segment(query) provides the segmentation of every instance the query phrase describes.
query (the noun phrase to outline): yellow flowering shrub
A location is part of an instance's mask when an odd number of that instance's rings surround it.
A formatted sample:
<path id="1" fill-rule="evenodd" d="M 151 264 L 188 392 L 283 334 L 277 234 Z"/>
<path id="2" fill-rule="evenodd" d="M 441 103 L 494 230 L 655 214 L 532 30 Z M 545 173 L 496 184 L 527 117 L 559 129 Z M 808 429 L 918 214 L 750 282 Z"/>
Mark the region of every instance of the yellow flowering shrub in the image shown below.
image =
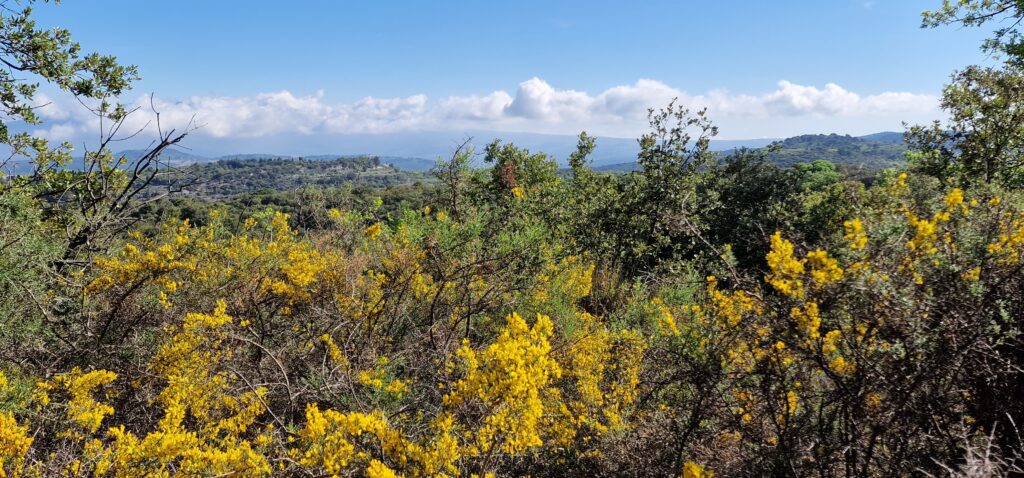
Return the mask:
<path id="1" fill-rule="evenodd" d="M 551 347 L 549 340 L 553 332 L 550 318 L 539 314 L 532 328 L 517 314 L 513 313 L 506 318 L 506 326 L 493 344 L 478 353 L 465 342 L 457 353 L 463 377 L 454 383 L 451 390 L 445 397 L 445 404 L 450 406 L 477 403 L 486 411 L 483 426 L 470 437 L 473 454 L 483 454 L 495 449 L 507 453 L 518 454 L 543 444 L 542 421 L 545 411 L 544 398 L 553 392 L 552 382 L 561 376 L 562 369 L 550 355 Z"/>
<path id="2" fill-rule="evenodd" d="M 972 198 L 970 193 L 956 188 L 923 202 L 914 197 L 906 177 L 897 177 L 887 209 L 874 210 L 844 222 L 832 248 L 810 248 L 805 255 L 779 231 L 771 236 L 763 283 L 752 282 L 743 277 L 709 278 L 703 295 L 696 295 L 688 313 L 674 315 L 682 340 L 667 346 L 666 355 L 706 366 L 684 380 L 655 373 L 654 378 L 671 383 L 658 389 L 659 399 L 686 405 L 662 408 L 652 417 L 665 417 L 667 430 L 685 429 L 701 437 L 690 442 L 690 450 L 717 469 L 736 472 L 755 463 L 766 463 L 787 447 L 800 447 L 808 435 L 818 440 L 812 453 L 793 452 L 788 456 L 814 463 L 839 463 L 850 449 L 868 450 L 876 443 L 867 439 L 873 432 L 877 443 L 906 443 L 908 428 L 927 434 L 929 414 L 918 409 L 926 404 L 944 403 L 948 429 L 967 430 L 976 426 L 975 415 L 986 410 L 971 393 L 906 390 L 905 383 L 913 377 L 935 384 L 955 380 L 970 388 L 971 374 L 957 375 L 955 363 L 971 350 L 979 365 L 990 346 L 960 341 L 962 337 L 994 333 L 973 317 L 980 312 L 993 319 L 1017 306 L 982 304 L 995 276 L 1001 285 L 1021 284 L 1013 268 L 1024 244 L 1016 238 L 1021 229 L 1021 213 L 1005 211 L 1003 201 Z M 883 450 L 861 464 L 870 476 L 881 476 L 890 456 Z M 822 432 L 821 426 L 858 430 L 847 436 Z M 703 419 L 708 434 L 684 427 Z M 711 440 L 722 445 L 706 454 Z M 707 389 L 717 390 L 710 398 L 702 394 Z M 867 236 L 868 225 L 880 235 Z M 654 322 L 663 331 L 666 320 Z M 689 409 L 696 402 L 707 408 Z M 728 447 L 720 438 L 730 436 Z"/>
<path id="3" fill-rule="evenodd" d="M 107 433 L 109 443 L 94 452 L 95 475 L 132 476 L 165 476 L 231 473 L 241 476 L 267 476 L 271 470 L 269 460 L 256 448 L 263 448 L 257 443 L 269 441 L 267 437 L 248 438 L 257 419 L 265 413 L 265 388 L 239 394 L 233 393 L 231 375 L 221 369 L 232 352 L 223 344 L 226 337 L 224 328 L 234 320 L 226 312 L 226 305 L 222 300 L 212 314 L 192 313 L 187 315 L 180 326 L 169 328 L 170 338 L 158 350 L 151 365 L 153 372 L 167 382 L 156 399 L 163 413 L 154 430 L 141 437 L 121 426 L 110 428 Z"/>
<path id="4" fill-rule="evenodd" d="M 713 478 L 714 474 L 703 466 L 691 461 L 687 461 L 683 467 L 682 478 Z"/>
<path id="5" fill-rule="evenodd" d="M 869 239 L 864 229 L 862 221 L 858 218 L 854 218 L 844 222 L 844 226 L 845 232 L 844 239 L 849 242 L 849 247 L 853 250 L 862 250 L 867 246 Z"/>
<path id="6" fill-rule="evenodd" d="M 628 425 L 628 414 L 637 397 L 645 342 L 636 330 L 625 330 L 614 332 L 599 326 L 590 326 L 580 330 L 567 359 L 562 361 L 564 378 L 571 382 L 572 390 L 562 390 L 558 419 L 552 419 L 551 428 L 557 442 L 566 447 L 578 442 L 581 436 L 595 436 L 622 429 Z"/>
<path id="7" fill-rule="evenodd" d="M 20 476 L 24 469 L 26 456 L 33 442 L 33 438 L 29 434 L 29 427 L 25 425 L 20 425 L 11 413 L 0 411 L 0 477 L 4 478 Z"/>
<path id="8" fill-rule="evenodd" d="M 66 417 L 82 428 L 85 432 L 92 433 L 98 430 L 103 419 L 115 412 L 112 406 L 94 400 L 93 394 L 96 389 L 114 381 L 118 376 L 111 371 L 99 370 L 83 373 L 77 366 L 68 374 L 60 375 L 53 380 L 53 384 L 45 388 L 52 390 L 58 387 L 64 389 L 70 396 L 67 405 Z"/>
<path id="9" fill-rule="evenodd" d="M 60 474 L 77 476 L 521 476 L 668 474 L 701 477 L 742 475 L 747 469 L 831 475 L 848 463 L 868 476 L 883 474 L 896 452 L 921 457 L 950 445 L 935 430 L 974 433 L 1000 417 L 985 415 L 994 400 L 964 370 L 1001 367 L 1020 306 L 1005 291 L 1020 284 L 1016 268 L 1024 256 L 1024 215 L 1012 208 L 1013 201 L 957 189 L 927 196 L 902 175 L 872 191 L 875 203 L 842 214 L 824 238 L 780 230 L 765 239 L 756 267 L 744 269 L 731 247 L 676 259 L 655 274 L 624 277 L 615 260 L 568 240 L 558 243 L 521 210 L 551 200 L 551 191 L 530 186 L 518 201 L 501 189 L 502 212 L 484 221 L 474 203 L 458 203 L 444 211 L 418 207 L 384 223 L 370 215 L 330 210 L 323 231 L 297 231 L 283 213 L 265 213 L 231 228 L 220 218 L 199 227 L 177 222 L 150 236 L 135 234 L 79 277 L 84 289 L 80 329 L 97 348 L 55 364 L 44 374 L 17 373 L 17 398 L 0 397 L 0 470 L 4 476 Z M 133 343 L 131 354 L 115 355 L 117 340 Z M 984 316 L 990 327 L 979 327 L 974 314 Z M 920 438 L 909 446 L 903 429 Z M 907 387 L 908 376 L 928 386 Z M 0 374 L 0 391 L 10 388 Z"/>
<path id="10" fill-rule="evenodd" d="M 792 243 L 782 237 L 781 232 L 776 232 L 771 238 L 771 251 L 766 258 L 771 272 L 766 280 L 779 292 L 800 299 L 804 293 L 804 283 L 801 278 L 805 270 L 805 261 L 796 259 L 794 255 L 794 247 Z"/>
<path id="11" fill-rule="evenodd" d="M 223 287 L 246 288 L 254 293 L 276 298 L 286 310 L 308 300 L 316 290 L 317 283 L 337 258 L 330 254 L 322 254 L 309 243 L 299 239 L 296 232 L 289 226 L 287 214 L 275 213 L 260 229 L 254 221 L 238 235 L 229 235 L 222 224 L 216 221 L 202 227 L 195 227 L 186 220 L 176 225 L 168 224 L 163 237 L 151 238 L 136 235 L 114 256 L 97 259 L 98 275 L 84 288 L 87 295 L 152 287 L 159 304 L 170 309 L 178 295 L 194 302 L 196 295 Z"/>

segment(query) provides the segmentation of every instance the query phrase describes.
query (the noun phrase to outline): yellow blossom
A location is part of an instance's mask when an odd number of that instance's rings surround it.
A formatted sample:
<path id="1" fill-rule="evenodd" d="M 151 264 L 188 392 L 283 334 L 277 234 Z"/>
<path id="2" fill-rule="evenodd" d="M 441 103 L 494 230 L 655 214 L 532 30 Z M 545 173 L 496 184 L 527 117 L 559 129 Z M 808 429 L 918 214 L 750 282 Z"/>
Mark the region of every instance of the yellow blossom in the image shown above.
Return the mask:
<path id="1" fill-rule="evenodd" d="M 686 461 L 683 467 L 682 478 L 713 478 L 714 474 L 705 468 L 704 466 L 691 461 Z"/>
<path id="2" fill-rule="evenodd" d="M 804 297 L 803 283 L 801 277 L 804 272 L 804 261 L 796 259 L 793 254 L 794 250 L 793 244 L 782 237 L 779 231 L 771 236 L 771 250 L 766 257 L 770 271 L 766 279 L 777 291 L 795 298 Z"/>
<path id="3" fill-rule="evenodd" d="M 844 239 L 848 241 L 852 250 L 860 250 L 865 248 L 868 243 L 868 237 L 865 232 L 862 221 L 858 217 L 844 222 L 844 226 L 845 232 Z"/>
<path id="4" fill-rule="evenodd" d="M 373 240 L 380 236 L 382 232 L 382 224 L 378 222 L 370 226 L 365 229 L 364 234 L 368 239 Z"/>

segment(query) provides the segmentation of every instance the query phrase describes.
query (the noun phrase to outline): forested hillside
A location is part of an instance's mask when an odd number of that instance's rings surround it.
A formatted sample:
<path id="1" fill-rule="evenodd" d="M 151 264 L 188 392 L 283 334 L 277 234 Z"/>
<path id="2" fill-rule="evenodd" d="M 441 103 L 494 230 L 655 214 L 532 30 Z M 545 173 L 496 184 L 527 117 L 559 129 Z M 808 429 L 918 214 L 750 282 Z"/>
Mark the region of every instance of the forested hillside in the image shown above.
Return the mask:
<path id="1" fill-rule="evenodd" d="M 242 193 L 250 193 L 262 190 L 291 191 L 304 187 L 335 188 L 347 185 L 377 187 L 384 187 L 429 180 L 430 176 L 421 173 L 402 171 L 381 162 L 378 157 L 363 156 L 328 159 L 277 158 L 241 159 L 224 159 L 213 162 L 196 163 L 174 169 L 154 179 L 150 184 L 150 194 L 157 194 L 172 186 L 182 194 L 208 199 L 229 198 Z"/>
<path id="2" fill-rule="evenodd" d="M 778 165 L 785 167 L 800 163 L 807 163 L 819 160 L 826 160 L 841 166 L 854 168 L 881 169 L 901 166 L 905 161 L 906 145 L 901 141 L 879 141 L 863 138 L 832 134 L 828 135 L 804 135 L 786 139 L 775 144 L 776 150 L 768 153 L 769 160 Z"/>
<path id="3" fill-rule="evenodd" d="M 999 30 L 986 46 L 1007 61 L 996 68 L 969 67 L 955 74 L 941 97 L 949 121 L 908 128 L 905 164 L 883 143 L 838 136 L 803 136 L 784 142 L 785 162 L 770 150 L 711 151 L 717 130 L 708 114 L 671 104 L 650 111 L 634 171 L 611 175 L 591 168 L 596 141 L 583 132 L 565 170 L 547 154 L 496 141 L 476 151 L 460 146 L 425 175 L 397 171 L 375 158 L 233 160 L 168 167 L 159 154 L 187 140 L 191 130 L 162 132 L 152 148 L 129 157 L 112 154 L 110 137 L 84 157 L 86 168 L 70 168 L 71 146 L 0 127 L 0 141 L 34 169 L 0 181 L 0 477 L 229 477 L 566 476 L 789 477 L 1001 476 L 1022 474 L 1024 406 L 1024 99 L 1024 50 L 1016 30 Z M 136 70 L 109 56 L 84 54 L 66 31 L 36 28 L 30 9 L 9 2 L 0 13 L 0 58 L 88 105 L 116 133 L 129 111 L 110 102 L 137 80 Z M 1024 19 L 1021 3 L 964 1 L 924 13 L 925 26 Z M 33 85 L 0 69 L 0 103 L 7 121 L 37 122 Z M 802 151 L 825 150 L 871 166 L 855 175 Z"/>
<path id="4" fill-rule="evenodd" d="M 843 169 L 876 171 L 882 169 L 900 167 L 905 163 L 907 148 L 900 133 L 878 133 L 861 137 L 834 134 L 826 135 L 802 135 L 775 142 L 764 148 L 752 148 L 764 152 L 771 163 L 781 167 L 791 167 L 797 164 L 818 161 L 828 161 Z M 627 172 L 640 169 L 640 165 L 634 161 L 595 167 L 598 171 Z M 719 151 L 720 158 L 727 156 L 736 150 Z"/>

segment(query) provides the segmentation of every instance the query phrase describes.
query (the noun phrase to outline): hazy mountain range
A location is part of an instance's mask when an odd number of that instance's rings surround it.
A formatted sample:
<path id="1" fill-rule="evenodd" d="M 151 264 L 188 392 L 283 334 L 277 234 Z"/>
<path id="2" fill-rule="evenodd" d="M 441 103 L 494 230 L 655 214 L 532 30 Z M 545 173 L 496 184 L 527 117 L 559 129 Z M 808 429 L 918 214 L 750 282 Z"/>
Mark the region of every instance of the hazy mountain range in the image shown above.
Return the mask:
<path id="1" fill-rule="evenodd" d="M 499 139 L 533 151 L 547 153 L 564 165 L 568 157 L 576 148 L 577 137 L 569 135 L 550 135 L 522 133 L 474 132 L 459 136 L 449 133 L 426 133 L 340 136 L 328 145 L 307 144 L 302 146 L 303 151 L 238 153 L 267 145 L 269 151 L 280 151 L 265 139 L 239 144 L 235 141 L 210 142 L 205 140 L 187 150 L 175 148 L 165 152 L 163 159 L 179 165 L 233 159 L 301 158 L 311 160 L 322 160 L 369 155 L 379 157 L 382 162 L 403 170 L 424 171 L 432 167 L 438 158 L 447 158 L 464 141 L 469 139 L 477 152 L 494 139 Z M 897 132 L 882 132 L 858 137 L 835 135 L 806 135 L 789 138 L 764 138 L 744 140 L 713 140 L 710 147 L 716 151 L 728 151 L 738 148 L 761 148 L 780 141 L 782 148 L 772 159 L 782 165 L 819 159 L 826 159 L 841 163 L 870 162 L 873 167 L 901 160 L 903 148 L 902 134 Z M 636 139 L 597 137 L 597 147 L 591 157 L 594 168 L 608 170 L 630 170 L 639 149 Z M 132 159 L 142 154 L 142 150 L 128 150 L 119 152 Z"/>

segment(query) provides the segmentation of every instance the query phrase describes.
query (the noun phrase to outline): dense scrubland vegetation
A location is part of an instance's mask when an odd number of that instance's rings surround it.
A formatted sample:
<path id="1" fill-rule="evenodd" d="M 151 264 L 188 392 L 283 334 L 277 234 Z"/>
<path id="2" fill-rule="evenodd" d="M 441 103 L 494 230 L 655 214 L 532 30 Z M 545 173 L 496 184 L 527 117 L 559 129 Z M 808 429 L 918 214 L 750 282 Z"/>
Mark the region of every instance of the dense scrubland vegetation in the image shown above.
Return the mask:
<path id="1" fill-rule="evenodd" d="M 69 148 L 4 130 L 3 142 L 36 163 L 34 174 L 4 179 L 0 201 L 0 476 L 816 476 L 995 475 L 1020 472 L 1024 295 L 1024 198 L 1022 192 L 1019 74 L 1012 61 L 1000 69 L 968 69 L 955 76 L 943 98 L 951 122 L 909 129 L 909 168 L 880 171 L 869 181 L 850 179 L 824 161 L 780 169 L 755 150 L 719 157 L 706 149 L 716 130 L 703 114 L 671 106 L 651 113 L 651 130 L 640 139 L 639 171 L 620 175 L 600 174 L 587 167 L 594 140 L 583 134 L 566 175 L 549 156 L 494 142 L 480 152 L 488 168 L 470 169 L 473 152 L 462 147 L 434 169 L 434 184 L 392 189 L 306 189 L 290 195 L 255 194 L 212 202 L 157 198 L 144 192 L 166 171 L 157 154 L 183 136 L 163 131 L 152 152 L 127 165 L 103 148 L 87 153 L 92 169 L 65 171 Z M 65 33 L 37 30 L 27 12 L 6 14 L 0 28 L 9 62 L 79 96 L 102 99 L 119 94 L 135 75 L 107 56 L 82 56 Z M 995 10 L 1021 17 L 1019 2 L 954 3 L 925 16 L 928 23 L 974 22 Z M 0 100 L 7 115 L 32 122 L 31 89 L 7 76 Z M 1000 32 L 989 46 L 1016 45 L 1014 32 Z M 117 123 L 124 111 L 102 104 L 97 110 Z"/>

